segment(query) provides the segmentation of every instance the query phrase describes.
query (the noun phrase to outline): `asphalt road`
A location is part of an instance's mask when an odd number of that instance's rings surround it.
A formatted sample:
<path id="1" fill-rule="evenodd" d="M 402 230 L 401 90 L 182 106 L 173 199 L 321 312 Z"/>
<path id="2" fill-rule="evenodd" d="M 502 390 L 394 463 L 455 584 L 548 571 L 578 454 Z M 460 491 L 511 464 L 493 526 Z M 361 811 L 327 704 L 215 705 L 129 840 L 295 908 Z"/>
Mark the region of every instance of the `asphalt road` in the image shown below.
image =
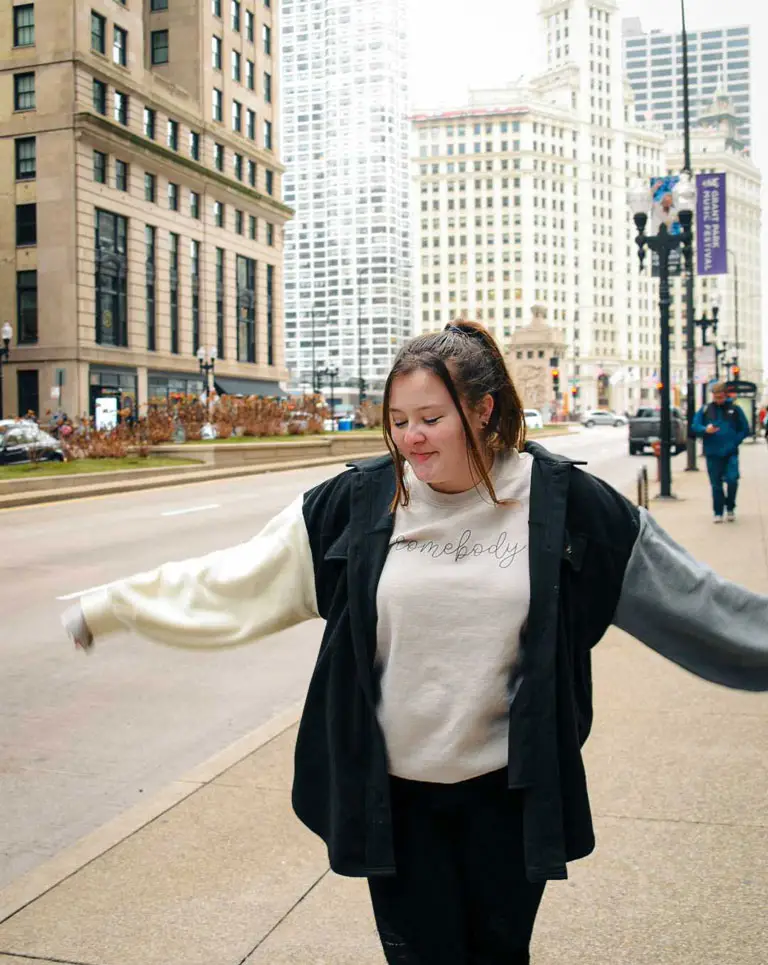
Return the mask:
<path id="1" fill-rule="evenodd" d="M 0 512 L 1 650 L 4 676 L 0 706 L 0 888 L 192 768 L 303 697 L 320 637 L 321 623 L 314 621 L 245 648 L 217 653 L 193 653 L 156 646 L 128 634 L 113 637 L 86 656 L 72 649 L 59 623 L 60 613 L 79 592 L 170 560 L 197 555 L 245 540 L 302 491 L 337 472 L 340 467 L 321 467 Z M 628 493 L 644 460 L 627 456 L 627 429 L 598 428 L 548 440 L 551 449 L 589 462 L 588 469 Z"/>

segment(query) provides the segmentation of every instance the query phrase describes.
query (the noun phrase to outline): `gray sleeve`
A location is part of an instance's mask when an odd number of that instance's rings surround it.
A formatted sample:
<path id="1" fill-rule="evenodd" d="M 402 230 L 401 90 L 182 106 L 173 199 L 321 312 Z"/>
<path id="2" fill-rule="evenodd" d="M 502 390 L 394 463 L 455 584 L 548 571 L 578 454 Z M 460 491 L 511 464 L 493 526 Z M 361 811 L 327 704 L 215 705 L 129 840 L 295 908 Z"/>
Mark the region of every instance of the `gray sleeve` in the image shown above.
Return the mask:
<path id="1" fill-rule="evenodd" d="M 625 573 L 620 600 L 612 622 L 663 656 L 702 678 L 732 688 L 750 691 L 768 691 L 768 597 L 757 594 L 721 577 L 708 567 L 698 562 L 669 536 L 646 511 L 640 509 L 640 531 Z"/>

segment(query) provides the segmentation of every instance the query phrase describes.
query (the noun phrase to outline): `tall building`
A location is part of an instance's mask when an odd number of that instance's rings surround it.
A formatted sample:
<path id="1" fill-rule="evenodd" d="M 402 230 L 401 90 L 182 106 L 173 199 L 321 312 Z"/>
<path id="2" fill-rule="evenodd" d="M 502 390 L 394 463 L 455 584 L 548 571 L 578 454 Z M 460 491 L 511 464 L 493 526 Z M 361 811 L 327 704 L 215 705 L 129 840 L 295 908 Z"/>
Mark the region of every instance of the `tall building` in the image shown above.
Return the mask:
<path id="1" fill-rule="evenodd" d="M 286 200 L 297 212 L 286 232 L 285 258 L 286 360 L 295 386 L 310 389 L 315 371 L 336 369 L 342 388 L 341 398 L 356 404 L 361 376 L 374 395 L 381 390 L 395 352 L 411 329 L 408 189 L 407 61 L 405 28 L 406 0 L 282 0 L 283 123 Z"/>
<path id="2" fill-rule="evenodd" d="M 664 131 L 680 133 L 683 127 L 683 54 L 681 33 L 656 31 L 644 33 L 638 17 L 623 20 L 622 31 L 624 63 L 628 78 L 635 94 L 635 106 L 640 119 L 661 124 Z M 737 27 L 692 31 L 688 31 L 689 82 L 691 118 L 693 123 L 711 104 L 717 85 L 723 85 L 731 98 L 735 113 L 740 123 L 739 135 L 748 148 L 751 142 L 751 115 L 750 66 L 751 42 L 749 25 Z"/>
<path id="3" fill-rule="evenodd" d="M 421 112 L 413 118 L 412 154 L 416 259 L 414 326 L 429 331 L 460 315 L 482 320 L 505 346 L 516 328 L 528 323 L 532 305 L 545 305 L 550 323 L 565 333 L 566 357 L 559 362 L 561 385 L 569 410 L 608 406 L 623 412 L 655 398 L 660 366 L 658 284 L 639 265 L 627 195 L 630 182 L 681 169 L 681 159 L 669 158 L 663 130 L 636 122 L 632 89 L 624 80 L 621 62 L 621 34 L 616 28 L 618 4 L 609 0 L 541 0 L 540 22 L 548 70 L 527 82 L 497 90 L 471 92 L 468 104 L 449 111 Z M 733 171 L 728 190 L 749 198 L 749 215 L 738 228 L 750 250 L 749 265 L 759 248 L 758 172 L 739 146 L 709 132 L 694 140 L 694 168 Z M 672 337 L 672 370 L 677 402 L 685 383 L 684 332 L 679 322 Z M 708 287 L 703 279 L 697 290 L 703 295 Z M 726 154 L 707 155 L 716 146 Z"/>
<path id="4" fill-rule="evenodd" d="M 195 353 L 200 347 L 217 349 L 216 382 L 226 393 L 275 392 L 284 378 L 282 298 L 282 227 L 292 212 L 280 201 L 282 170 L 278 157 L 278 89 L 277 12 L 268 0 L 133 0 L 54 0 L 12 3 L 0 17 L 0 319 L 13 323 L 14 337 L 4 379 L 5 413 L 44 412 L 60 404 L 70 415 L 93 414 L 97 397 L 118 396 L 121 406 L 141 406 L 151 398 L 203 389 Z"/>

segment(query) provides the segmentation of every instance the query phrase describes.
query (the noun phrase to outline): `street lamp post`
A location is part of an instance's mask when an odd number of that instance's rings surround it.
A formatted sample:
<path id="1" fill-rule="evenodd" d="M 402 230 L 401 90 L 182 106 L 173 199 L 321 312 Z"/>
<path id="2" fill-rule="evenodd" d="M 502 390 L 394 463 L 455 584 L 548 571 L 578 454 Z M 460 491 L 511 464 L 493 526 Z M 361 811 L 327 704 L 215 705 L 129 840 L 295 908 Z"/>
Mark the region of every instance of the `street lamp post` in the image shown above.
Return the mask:
<path id="1" fill-rule="evenodd" d="M 735 343 L 734 349 L 737 365 L 738 361 L 740 347 L 739 340 L 739 285 L 738 264 L 733 249 L 727 249 L 727 255 L 730 255 L 733 267 L 734 279 L 734 317 L 735 329 L 734 327 Z"/>
<path id="2" fill-rule="evenodd" d="M 216 359 L 217 359 L 217 349 L 213 347 L 207 350 L 203 347 L 199 347 L 197 354 L 199 364 L 200 372 L 204 377 L 206 381 L 206 400 L 209 423 L 211 418 L 211 399 L 213 388 L 213 377 Z"/>
<path id="3" fill-rule="evenodd" d="M 636 240 L 641 270 L 644 264 L 646 247 L 656 253 L 659 261 L 659 299 L 661 330 L 661 422 L 660 499 L 672 498 L 671 485 L 671 456 L 670 361 L 670 312 L 669 259 L 671 252 L 681 246 L 692 245 L 692 216 L 695 203 L 695 186 L 690 176 L 683 172 L 675 192 L 679 221 L 682 229 L 680 234 L 672 235 L 662 221 L 656 236 L 649 236 L 644 233 L 652 200 L 649 186 L 639 180 L 627 194 L 637 230 Z"/>
<path id="4" fill-rule="evenodd" d="M 369 274 L 369 267 L 357 268 L 358 309 L 358 368 L 359 390 L 359 405 L 361 408 L 366 396 L 366 385 L 363 374 L 362 351 L 362 292 L 360 280 L 362 275 Z"/>
<path id="5" fill-rule="evenodd" d="M 688 431 L 687 450 L 687 471 L 696 471 L 696 442 L 692 432 L 693 421 L 695 414 L 695 342 L 694 319 L 694 271 L 693 264 L 692 219 L 688 229 L 691 233 L 691 242 L 684 247 L 686 279 L 686 360 L 687 382 L 686 417 Z M 681 0 L 681 6 L 683 86 L 684 155 L 683 172 L 692 181 L 689 79 L 687 36 L 685 0 Z"/>
<path id="6" fill-rule="evenodd" d="M 0 419 L 4 417 L 3 402 L 3 368 L 9 357 L 10 351 L 10 344 L 13 334 L 12 326 L 6 321 L 3 325 L 0 334 L 2 338 L 2 347 L 0 347 Z"/>
<path id="7" fill-rule="evenodd" d="M 335 397 L 334 392 L 336 379 L 338 378 L 339 372 L 337 368 L 327 368 L 318 372 L 319 388 L 323 385 L 321 380 L 327 378 L 330 386 L 330 400 L 332 431 L 335 431 Z"/>
<path id="8" fill-rule="evenodd" d="M 710 300 L 712 315 L 710 320 L 705 310 L 701 318 L 695 320 L 695 326 L 701 330 L 702 334 L 702 347 L 706 347 L 712 344 L 715 351 L 715 375 L 717 379 L 717 364 L 718 356 L 716 344 L 720 305 L 719 296 L 715 291 Z M 705 381 L 702 385 L 702 405 L 706 405 L 707 397 L 707 385 Z M 710 343 L 707 338 L 707 333 L 711 327 L 714 338 L 714 342 Z"/>

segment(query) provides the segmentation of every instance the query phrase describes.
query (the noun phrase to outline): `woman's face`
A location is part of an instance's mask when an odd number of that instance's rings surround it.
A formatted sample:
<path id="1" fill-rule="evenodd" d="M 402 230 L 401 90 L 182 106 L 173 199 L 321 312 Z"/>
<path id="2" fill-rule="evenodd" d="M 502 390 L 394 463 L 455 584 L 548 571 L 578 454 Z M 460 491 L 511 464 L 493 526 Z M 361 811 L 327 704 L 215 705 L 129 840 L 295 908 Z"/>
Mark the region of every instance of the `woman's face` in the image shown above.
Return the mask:
<path id="1" fill-rule="evenodd" d="M 471 470 L 464 429 L 460 416 L 445 385 L 439 377 L 427 369 L 419 369 L 407 374 L 399 375 L 393 380 L 390 393 L 390 425 L 393 441 L 420 481 L 441 492 L 451 493 L 467 491 L 477 484 Z M 464 411 L 482 453 L 482 428 L 490 416 L 493 406 L 492 397 L 486 396 L 478 409 L 474 411 L 464 406 Z"/>

